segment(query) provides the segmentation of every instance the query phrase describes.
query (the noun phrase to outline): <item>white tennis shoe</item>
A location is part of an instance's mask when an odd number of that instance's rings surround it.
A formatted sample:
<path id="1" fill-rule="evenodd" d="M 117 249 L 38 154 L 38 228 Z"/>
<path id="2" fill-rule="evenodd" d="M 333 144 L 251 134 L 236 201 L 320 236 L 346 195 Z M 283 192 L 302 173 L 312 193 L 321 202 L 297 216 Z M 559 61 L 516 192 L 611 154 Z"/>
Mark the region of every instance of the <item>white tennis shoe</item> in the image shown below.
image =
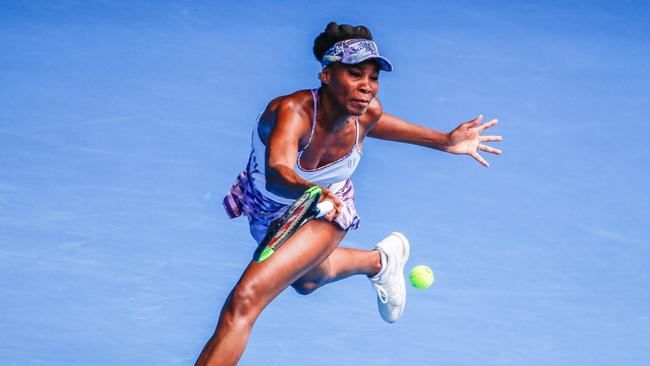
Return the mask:
<path id="1" fill-rule="evenodd" d="M 385 321 L 391 323 L 397 321 L 402 314 L 404 310 L 406 298 L 406 285 L 404 275 L 404 268 L 409 256 L 410 247 L 408 241 L 404 235 L 398 232 L 394 232 L 377 244 L 376 247 L 380 252 L 382 263 L 382 268 L 377 275 L 373 277 L 369 277 L 371 283 L 377 292 L 377 302 L 380 314 Z"/>

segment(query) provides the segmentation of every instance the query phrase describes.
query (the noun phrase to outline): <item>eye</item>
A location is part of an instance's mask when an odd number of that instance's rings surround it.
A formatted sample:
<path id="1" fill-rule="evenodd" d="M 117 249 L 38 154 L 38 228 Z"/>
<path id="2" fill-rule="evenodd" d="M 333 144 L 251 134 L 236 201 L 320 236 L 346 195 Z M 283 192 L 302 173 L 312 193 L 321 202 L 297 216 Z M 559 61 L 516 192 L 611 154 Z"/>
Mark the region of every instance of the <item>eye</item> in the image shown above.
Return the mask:
<path id="1" fill-rule="evenodd" d="M 372 75 L 371 74 L 370 79 L 374 81 L 378 81 L 379 80 L 379 76 L 377 75 Z"/>
<path id="2" fill-rule="evenodd" d="M 349 73 L 353 76 L 357 77 L 361 77 L 362 75 L 362 73 L 360 71 L 356 70 L 349 70 Z"/>

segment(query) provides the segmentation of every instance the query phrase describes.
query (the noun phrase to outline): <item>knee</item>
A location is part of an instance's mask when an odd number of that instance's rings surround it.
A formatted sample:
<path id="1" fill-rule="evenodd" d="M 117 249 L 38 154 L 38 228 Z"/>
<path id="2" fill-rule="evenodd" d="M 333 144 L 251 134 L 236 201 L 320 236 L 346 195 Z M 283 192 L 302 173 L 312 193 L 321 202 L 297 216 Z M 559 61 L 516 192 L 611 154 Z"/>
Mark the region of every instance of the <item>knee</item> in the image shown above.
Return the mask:
<path id="1" fill-rule="evenodd" d="M 311 281 L 296 281 L 291 285 L 298 294 L 304 295 L 308 295 L 315 291 L 319 286 L 319 284 L 315 282 Z"/>
<path id="2" fill-rule="evenodd" d="M 314 292 L 318 288 L 330 282 L 335 278 L 335 274 L 331 266 L 327 265 L 322 265 L 315 269 L 310 273 L 302 278 L 297 280 L 291 285 L 298 294 L 304 295 L 308 295 Z"/>
<path id="3" fill-rule="evenodd" d="M 260 293 L 257 287 L 253 285 L 238 285 L 233 290 L 230 295 L 224 310 L 228 317 L 232 321 L 245 321 L 249 320 L 251 321 L 255 319 L 259 313 L 258 309 L 261 299 Z"/>

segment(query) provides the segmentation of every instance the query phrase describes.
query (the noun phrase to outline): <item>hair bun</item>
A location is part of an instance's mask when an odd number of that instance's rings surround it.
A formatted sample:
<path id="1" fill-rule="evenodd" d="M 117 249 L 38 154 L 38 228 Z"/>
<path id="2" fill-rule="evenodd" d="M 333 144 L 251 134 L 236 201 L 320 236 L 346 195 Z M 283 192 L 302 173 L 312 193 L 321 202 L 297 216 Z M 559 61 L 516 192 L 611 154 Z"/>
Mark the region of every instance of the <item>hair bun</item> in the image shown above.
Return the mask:
<path id="1" fill-rule="evenodd" d="M 355 26 L 344 24 L 338 24 L 332 21 L 333 22 L 328 23 L 324 31 L 318 35 L 314 41 L 313 52 L 317 60 L 320 62 L 325 52 L 333 45 L 338 42 L 349 39 L 364 39 L 373 40 L 372 35 L 369 29 L 363 25 Z"/>
<path id="2" fill-rule="evenodd" d="M 325 33 L 326 33 L 329 35 L 337 34 L 339 30 L 339 25 L 335 22 L 331 21 L 333 22 L 328 23 L 325 29 Z"/>

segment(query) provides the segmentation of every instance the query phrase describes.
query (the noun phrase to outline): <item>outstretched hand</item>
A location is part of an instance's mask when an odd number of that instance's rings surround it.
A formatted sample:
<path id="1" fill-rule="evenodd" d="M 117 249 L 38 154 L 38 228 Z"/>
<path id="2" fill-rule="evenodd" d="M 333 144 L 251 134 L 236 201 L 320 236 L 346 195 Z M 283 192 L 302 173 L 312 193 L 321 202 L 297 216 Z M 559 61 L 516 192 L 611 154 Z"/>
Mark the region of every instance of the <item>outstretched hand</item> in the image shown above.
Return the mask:
<path id="1" fill-rule="evenodd" d="M 482 144 L 483 142 L 502 141 L 502 136 L 498 135 L 482 136 L 479 134 L 483 131 L 497 124 L 498 120 L 494 119 L 479 125 L 484 115 L 480 115 L 475 119 L 462 124 L 449 133 L 449 145 L 444 151 L 454 154 L 462 154 L 469 155 L 486 167 L 489 167 L 489 163 L 477 152 L 480 150 L 497 155 L 501 154 L 501 150 Z"/>

